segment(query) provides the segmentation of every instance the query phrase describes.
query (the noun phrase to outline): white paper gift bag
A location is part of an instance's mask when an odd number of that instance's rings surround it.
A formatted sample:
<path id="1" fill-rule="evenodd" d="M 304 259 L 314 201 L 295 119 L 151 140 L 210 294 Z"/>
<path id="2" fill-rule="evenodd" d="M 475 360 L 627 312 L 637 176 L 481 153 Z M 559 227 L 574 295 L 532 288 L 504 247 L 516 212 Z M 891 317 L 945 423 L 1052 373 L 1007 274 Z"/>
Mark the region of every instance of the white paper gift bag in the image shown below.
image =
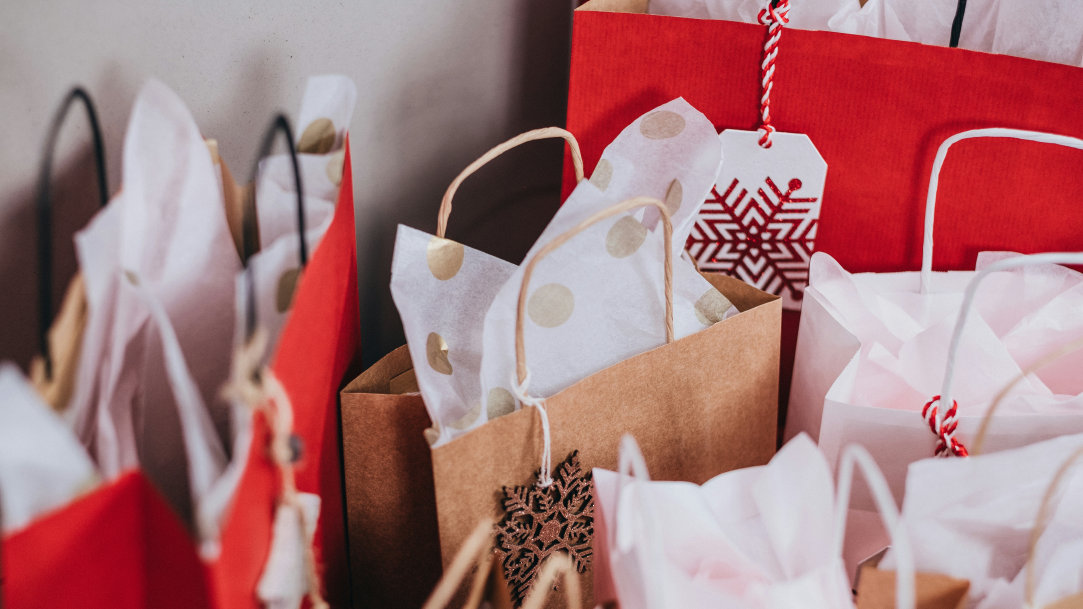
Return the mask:
<path id="1" fill-rule="evenodd" d="M 959 459 L 927 459 L 910 465 L 902 511 L 918 571 L 941 573 L 971 582 L 967 606 L 982 609 L 1014 609 L 1020 607 L 1046 607 L 1083 591 L 1081 572 L 1083 565 L 1083 531 L 1078 516 L 1083 507 L 1083 469 L 1078 460 L 1083 451 L 1083 434 L 1056 438 L 1017 449 Z M 892 569 L 899 561 L 893 550 L 885 555 L 880 567 Z"/>
<path id="2" fill-rule="evenodd" d="M 854 467 L 858 465 L 877 493 L 885 522 L 894 531 L 901 531 L 897 509 L 873 461 L 863 449 L 855 446 L 846 453 L 837 490 L 826 461 L 809 437 L 802 434 L 783 447 L 768 465 L 724 473 L 700 486 L 676 482 L 650 482 L 635 442 L 627 436 L 622 443 L 620 473 L 595 469 L 597 559 L 596 600 L 616 600 L 622 609 L 722 607 L 744 608 L 819 607 L 836 609 L 854 606 L 841 558 L 846 509 Z M 898 579 L 897 607 L 914 607 L 914 571 L 903 568 Z M 898 535 L 900 553 L 905 557 L 908 545 L 906 537 Z"/>
<path id="3" fill-rule="evenodd" d="M 991 265 L 978 272 L 932 273 L 932 234 L 938 176 L 949 147 L 960 140 L 983 137 L 1010 137 L 1083 149 L 1083 141 L 1062 136 L 1005 129 L 982 129 L 959 134 L 945 141 L 936 154 L 927 202 L 922 272 L 848 274 L 824 254 L 816 254 L 810 272 L 810 290 L 802 316 L 787 425 L 787 437 L 804 430 L 816 437 L 832 463 L 846 443 L 860 442 L 875 455 L 897 498 L 902 498 L 906 464 L 934 453 L 946 411 L 926 406 L 945 380 L 950 342 L 954 340 L 959 352 L 957 380 L 961 405 L 948 422 L 958 439 L 972 433 L 997 389 L 1021 369 L 1015 359 L 1048 336 L 1049 322 L 1034 322 L 1045 315 L 1072 310 L 1060 299 L 1072 300 L 1072 282 L 1078 283 L 1079 275 L 1065 270 L 1026 274 Z M 1083 432 L 1083 419 L 1069 408 L 1074 396 L 1056 396 L 1037 378 L 1028 379 L 1014 402 L 1021 418 L 1018 425 L 998 416 L 995 446 L 1007 449 L 1077 429 Z M 853 528 L 846 555 L 852 573 L 857 563 L 878 551 L 887 542 L 873 515 L 868 497 L 859 492 L 851 520 Z M 960 314 L 964 288 L 977 274 L 989 277 L 969 323 L 962 326 L 952 321 Z M 1052 321 L 1055 327 L 1072 327 L 1072 316 Z M 1014 331 L 1015 346 L 1010 350 L 1003 339 Z M 1071 262 L 1036 258 L 1030 263 Z M 922 410 L 933 415 L 932 420 L 922 419 Z M 957 329 L 960 338 L 950 339 Z"/>

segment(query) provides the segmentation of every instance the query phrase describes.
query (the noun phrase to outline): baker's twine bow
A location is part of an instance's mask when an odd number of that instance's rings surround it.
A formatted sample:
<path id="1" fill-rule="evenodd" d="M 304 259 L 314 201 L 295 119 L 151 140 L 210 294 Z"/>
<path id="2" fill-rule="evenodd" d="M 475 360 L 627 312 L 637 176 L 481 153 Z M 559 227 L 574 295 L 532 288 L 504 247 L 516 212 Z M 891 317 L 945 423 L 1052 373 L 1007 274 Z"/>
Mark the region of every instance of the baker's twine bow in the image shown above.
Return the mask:
<path id="1" fill-rule="evenodd" d="M 532 406 L 537 409 L 541 418 L 543 437 L 543 443 L 542 464 L 538 475 L 537 486 L 541 488 L 546 488 L 554 484 L 551 475 L 551 443 L 550 426 L 544 399 L 530 396 L 528 392 L 531 376 L 529 369 L 525 377 L 520 384 L 515 372 L 512 373 L 512 386 L 515 397 L 525 406 Z"/>
<path id="2" fill-rule="evenodd" d="M 767 7 L 761 10 L 758 16 L 759 23 L 768 27 L 768 33 L 761 65 L 761 123 L 758 130 L 760 134 L 759 145 L 764 148 L 770 148 L 772 144 L 771 136 L 776 131 L 771 122 L 770 105 L 770 96 L 773 86 L 773 78 L 782 29 L 789 21 L 788 15 L 790 8 L 789 0 L 779 0 L 778 4 L 769 3 Z"/>
<path id="3" fill-rule="evenodd" d="M 922 408 L 922 417 L 929 426 L 931 430 L 938 439 L 935 456 L 940 457 L 955 456 L 964 457 L 968 456 L 968 450 L 954 435 L 958 425 L 957 414 L 957 402 L 953 399 L 951 406 L 945 413 L 940 423 L 939 430 L 937 428 L 938 408 L 941 396 L 937 394 Z"/>
<path id="4" fill-rule="evenodd" d="M 293 412 L 292 405 L 284 388 L 270 369 L 260 364 L 268 339 L 266 331 L 261 329 L 256 331 L 246 345 L 238 351 L 233 359 L 230 380 L 222 392 L 224 397 L 244 404 L 254 411 L 262 413 L 271 431 L 268 453 L 280 476 L 279 504 L 292 508 L 297 515 L 301 532 L 307 538 L 308 534 L 307 519 L 298 494 L 295 477 L 295 465 L 300 456 L 299 438 L 293 434 Z M 309 603 L 312 609 L 328 609 L 329 605 L 321 594 L 322 585 L 311 539 L 304 543 L 305 578 Z"/>

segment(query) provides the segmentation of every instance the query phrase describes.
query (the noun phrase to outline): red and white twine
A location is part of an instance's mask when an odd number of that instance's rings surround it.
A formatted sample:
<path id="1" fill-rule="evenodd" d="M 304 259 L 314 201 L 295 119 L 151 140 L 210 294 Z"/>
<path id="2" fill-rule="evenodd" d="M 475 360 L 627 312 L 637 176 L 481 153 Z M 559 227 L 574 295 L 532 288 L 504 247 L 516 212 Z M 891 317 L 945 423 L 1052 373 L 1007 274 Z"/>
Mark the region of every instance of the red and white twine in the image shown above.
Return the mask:
<path id="1" fill-rule="evenodd" d="M 760 11 L 758 18 L 760 24 L 768 26 L 767 35 L 761 67 L 761 101 L 760 105 L 761 123 L 758 130 L 760 134 L 759 145 L 764 148 L 770 148 L 772 144 L 771 135 L 776 131 L 771 123 L 770 104 L 770 96 L 773 86 L 773 78 L 778 51 L 778 47 L 783 26 L 788 23 L 788 15 L 790 8 L 789 0 L 779 0 L 776 4 L 772 3 Z"/>
<path id="2" fill-rule="evenodd" d="M 954 399 L 949 409 L 944 413 L 938 429 L 937 419 L 938 415 L 938 408 L 941 396 L 936 395 L 922 408 L 922 416 L 938 440 L 934 456 L 940 457 L 955 456 L 965 457 L 969 455 L 967 449 L 954 435 L 958 425 L 957 414 L 957 403 Z"/>

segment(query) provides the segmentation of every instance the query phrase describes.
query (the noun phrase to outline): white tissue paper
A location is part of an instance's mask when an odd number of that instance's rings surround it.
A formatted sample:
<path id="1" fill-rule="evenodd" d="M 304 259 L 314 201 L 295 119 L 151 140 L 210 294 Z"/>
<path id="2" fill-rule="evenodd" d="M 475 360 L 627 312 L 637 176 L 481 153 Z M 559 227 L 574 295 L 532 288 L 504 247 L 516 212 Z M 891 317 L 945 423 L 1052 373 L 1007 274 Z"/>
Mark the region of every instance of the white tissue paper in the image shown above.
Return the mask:
<path id="1" fill-rule="evenodd" d="M 507 301 L 517 299 L 520 268 L 446 239 L 442 240 L 413 229 L 400 226 L 392 272 L 392 293 L 401 315 L 422 395 L 439 435 L 429 440 L 441 444 L 517 407 L 510 381 L 515 359 L 504 362 L 500 358 L 514 350 L 514 332 L 507 333 Z M 555 237 L 600 210 L 634 196 L 652 196 L 664 201 L 673 215 L 676 314 L 679 338 L 737 312 L 695 269 L 687 259 L 678 258 L 701 203 L 716 177 L 721 159 L 720 143 L 709 121 L 680 98 L 649 112 L 623 131 L 604 152 L 589 182 L 581 183 L 557 213 L 528 256 Z M 658 213 L 652 209 L 605 221 L 552 254 L 551 259 L 576 262 L 563 267 L 577 281 L 582 296 L 604 284 L 608 290 L 580 309 L 601 311 L 618 306 L 623 319 L 610 319 L 609 338 L 589 345 L 601 363 L 591 363 L 587 352 L 580 352 L 562 381 L 568 384 L 605 366 L 664 342 L 663 307 L 661 297 L 663 248 Z M 502 336 L 513 341 L 505 345 L 487 330 L 490 319 L 500 319 Z M 624 273 L 611 274 L 599 268 L 623 259 L 629 262 Z M 547 268 L 560 268 L 560 261 L 541 262 L 535 281 L 545 276 Z M 607 246 L 596 251 L 575 242 L 589 242 L 592 234 Z M 499 291 L 504 314 L 490 318 Z M 555 378 L 532 387 L 543 392 L 561 381 Z M 622 343 L 615 353 L 603 353 L 612 343 Z M 497 355 L 489 355 L 490 344 L 499 344 Z M 638 259 L 649 255 L 648 267 Z M 511 327 L 515 309 L 511 304 Z"/>
<path id="2" fill-rule="evenodd" d="M 197 126 L 181 100 L 164 84 L 151 80 L 141 90 L 134 104 L 124 144 L 122 189 L 76 238 L 77 251 L 87 287 L 88 319 L 75 393 L 69 410 L 78 432 L 107 479 L 139 465 L 184 517 L 190 517 L 190 492 L 187 482 L 185 445 L 160 333 L 148 330 L 149 311 L 135 287 L 163 306 L 204 405 L 215 426 L 215 436 L 207 444 L 229 437 L 230 406 L 217 395 L 228 375 L 232 346 L 235 278 L 241 267 L 227 224 L 213 162 Z"/>
<path id="3" fill-rule="evenodd" d="M 827 461 L 809 438 L 803 434 L 788 442 L 767 465 L 724 473 L 699 486 L 689 483 L 623 479 L 618 473 L 597 469 L 593 471 L 597 513 L 596 532 L 595 596 L 600 599 L 616 598 L 625 609 L 724 607 L 777 609 L 786 607 L 836 609 L 854 606 L 837 544 L 838 530 L 835 487 Z"/>
<path id="4" fill-rule="evenodd" d="M 1083 14 L 1072 0 L 970 0 L 966 5 L 958 46 L 965 49 L 1002 54 L 1078 66 L 1083 65 Z M 792 2 L 787 27 L 862 35 L 948 47 L 958 0 L 869 0 L 863 5 L 856 0 L 804 0 Z M 758 13 L 768 4 L 762 0 L 651 0 L 648 11 L 653 14 L 703 19 L 714 19 L 758 24 Z"/>
<path id="5" fill-rule="evenodd" d="M 97 473 L 87 453 L 65 424 L 40 397 L 14 364 L 3 361 L 0 365 L 0 523 L 4 535 L 22 528 L 46 512 L 64 506 L 83 492 L 91 490 L 98 481 Z"/>
<path id="6" fill-rule="evenodd" d="M 534 397 L 549 397 L 585 377 L 628 358 L 665 343 L 664 266 L 663 232 L 652 207 L 601 221 L 553 251 L 537 264 L 528 291 L 524 336 L 530 378 L 528 392 Z M 682 198 L 662 197 L 674 219 L 674 339 L 682 338 L 736 313 L 736 309 L 696 271 L 687 258 L 677 256 L 686 241 L 706 194 L 710 192 L 721 161 L 721 145 L 710 121 L 681 98 L 645 114 L 630 125 L 613 144 L 623 155 L 607 149 L 601 159 L 615 159 L 607 189 L 599 190 L 597 178 L 579 185 L 524 258 L 530 261 L 540 249 L 598 211 L 632 197 L 674 192 L 673 181 L 681 185 Z M 515 392 L 515 322 L 523 269 L 519 268 L 501 289 L 486 315 L 482 369 L 483 394 Z M 642 175 L 624 185 L 617 174 L 627 166 Z M 625 155 L 637 160 L 626 164 Z"/>
<path id="7" fill-rule="evenodd" d="M 256 205 L 261 249 L 250 257 L 247 264 L 255 294 L 255 323 L 269 335 L 263 364 L 275 353 L 278 339 L 291 307 L 293 295 L 302 273 L 300 266 L 296 190 L 291 160 L 288 154 L 279 154 L 261 160 L 256 195 Z M 356 101 L 356 88 L 349 78 L 333 75 L 310 77 L 306 87 L 297 124 L 303 128 L 298 135 L 298 160 L 304 197 L 306 249 L 310 258 L 317 248 L 333 217 L 343 169 L 345 140 Z M 248 279 L 243 272 L 237 278 L 234 347 L 239 347 L 244 341 L 248 298 Z"/>

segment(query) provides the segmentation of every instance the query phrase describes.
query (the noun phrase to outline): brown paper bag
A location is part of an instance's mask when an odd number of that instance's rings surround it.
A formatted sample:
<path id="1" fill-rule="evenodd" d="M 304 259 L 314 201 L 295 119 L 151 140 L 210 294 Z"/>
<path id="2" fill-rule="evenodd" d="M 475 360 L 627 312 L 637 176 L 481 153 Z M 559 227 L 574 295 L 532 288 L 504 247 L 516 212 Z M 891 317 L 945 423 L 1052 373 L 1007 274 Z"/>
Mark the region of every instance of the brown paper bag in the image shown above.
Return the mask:
<path id="1" fill-rule="evenodd" d="M 627 432 L 639 438 L 649 468 L 660 480 L 684 480 L 699 484 L 722 472 L 766 463 L 775 452 L 781 307 L 779 299 L 726 276 L 710 276 L 710 281 L 742 312 L 690 336 L 669 343 L 596 373 L 544 400 L 551 440 L 550 451 L 558 486 L 579 476 L 588 477 L 593 467 L 616 469 L 620 437 Z M 544 466 L 542 409 L 523 408 L 431 450 L 442 558 L 447 565 L 479 517 L 500 517 L 502 510 L 502 490 L 523 494 L 535 483 L 540 466 Z M 520 383 L 526 375 L 521 327 L 527 289 L 533 265 L 546 254 L 595 222 L 640 206 L 655 205 L 664 217 L 669 255 L 669 219 L 662 202 L 641 197 L 601 211 L 539 251 L 527 265 L 523 279 L 516 346 Z M 509 553 L 506 565 L 531 565 L 535 568 L 505 574 L 519 598 L 548 552 L 528 542 L 566 535 L 567 527 L 544 521 L 524 524 L 531 532 L 515 556 Z M 580 583 L 586 594 L 586 606 L 593 606 L 589 548 L 577 547 L 585 571 Z M 667 276 L 667 335 L 672 337 L 671 279 Z M 579 472 L 569 458 L 578 455 Z M 507 493 L 509 509 L 517 502 Z"/>
<path id="2" fill-rule="evenodd" d="M 409 351 L 405 345 L 387 355 L 347 385 L 340 393 L 349 557 L 354 603 L 355 607 L 420 607 L 440 577 L 441 568 L 430 451 L 423 434 L 430 420 L 414 379 Z"/>
<path id="3" fill-rule="evenodd" d="M 915 609 L 960 609 L 965 602 L 969 588 L 969 581 L 938 574 L 924 573 L 916 573 L 915 577 L 916 597 Z M 894 609 L 896 604 L 895 600 L 896 582 L 895 572 L 880 570 L 870 565 L 861 569 L 856 600 L 857 609 Z"/>

